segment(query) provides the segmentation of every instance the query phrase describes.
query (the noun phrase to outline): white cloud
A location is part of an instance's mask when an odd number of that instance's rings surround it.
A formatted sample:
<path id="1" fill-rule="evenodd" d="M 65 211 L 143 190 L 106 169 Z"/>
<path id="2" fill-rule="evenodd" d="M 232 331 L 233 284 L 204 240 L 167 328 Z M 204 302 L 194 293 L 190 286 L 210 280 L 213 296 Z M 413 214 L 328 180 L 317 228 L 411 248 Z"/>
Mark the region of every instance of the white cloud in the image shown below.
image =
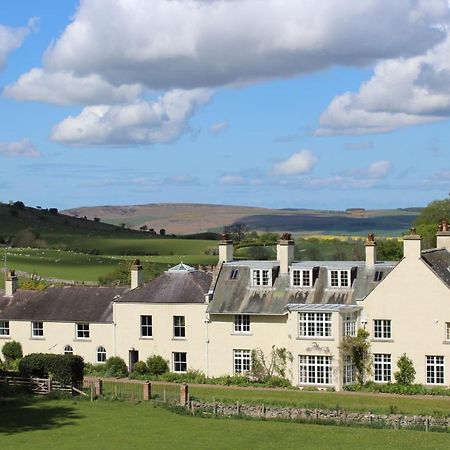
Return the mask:
<path id="1" fill-rule="evenodd" d="M 274 165 L 272 172 L 276 175 L 295 175 L 304 174 L 309 172 L 313 169 L 319 159 L 308 149 L 304 149 L 292 155 L 287 159 Z"/>
<path id="2" fill-rule="evenodd" d="M 214 123 L 211 127 L 210 129 L 213 134 L 218 134 L 228 128 L 228 123 L 227 121 L 223 121 L 223 122 Z"/>
<path id="3" fill-rule="evenodd" d="M 179 137 L 186 129 L 188 121 L 198 106 L 209 101 L 212 92 L 203 88 L 190 91 L 175 90 L 167 92 L 156 101 L 150 102 L 139 100 L 129 104 L 117 105 L 100 105 L 85 107 L 77 117 L 69 116 L 53 128 L 51 137 L 53 141 L 76 145 L 117 145 L 167 143 Z"/>
<path id="4" fill-rule="evenodd" d="M 5 26 L 0 24 L 0 69 L 2 69 L 6 63 L 6 60 L 9 53 L 14 50 L 21 46 L 24 40 L 34 26 L 36 20 L 31 19 L 27 27 L 13 28 Z"/>
<path id="5" fill-rule="evenodd" d="M 219 183 L 223 185 L 243 185 L 247 184 L 247 180 L 243 176 L 233 175 L 224 175 L 219 178 Z"/>
<path id="6" fill-rule="evenodd" d="M 391 171 L 392 169 L 392 163 L 389 161 L 385 160 L 382 160 L 371 163 L 367 169 L 367 177 L 373 179 L 377 179 L 386 177 Z"/>
<path id="7" fill-rule="evenodd" d="M 315 134 L 355 134 L 388 132 L 403 127 L 445 120 L 450 117 L 450 35 L 446 40 L 428 52 L 424 55 L 410 58 L 399 58 L 381 62 L 376 65 L 372 79 L 362 84 L 357 93 L 348 92 L 334 98 L 328 107 L 320 117 L 320 127 Z"/>
<path id="8" fill-rule="evenodd" d="M 19 157 L 38 157 L 42 156 L 41 152 L 34 146 L 30 140 L 26 139 L 21 139 L 23 140 L 12 142 L 0 142 L 0 156 Z"/>
<path id="9" fill-rule="evenodd" d="M 103 80 L 98 74 L 92 74 L 85 77 L 77 77 L 68 72 L 46 72 L 39 68 L 34 68 L 24 74 L 14 83 L 5 87 L 3 94 L 18 100 L 39 101 L 63 105 L 74 104 L 110 104 L 134 101 L 143 91 L 143 86 L 137 84 L 114 86 Z"/>
<path id="10" fill-rule="evenodd" d="M 115 85 L 142 83 L 151 89 L 191 88 L 245 83 L 315 71 L 335 65 L 364 65 L 380 59 L 419 55 L 445 38 L 445 31 L 439 26 L 448 19 L 448 0 L 360 0 L 349 5 L 349 0 L 239 0 L 151 0 L 83 0 L 80 4 L 73 21 L 45 54 L 44 69 L 49 72 L 72 72 L 80 78 L 95 74 Z"/>

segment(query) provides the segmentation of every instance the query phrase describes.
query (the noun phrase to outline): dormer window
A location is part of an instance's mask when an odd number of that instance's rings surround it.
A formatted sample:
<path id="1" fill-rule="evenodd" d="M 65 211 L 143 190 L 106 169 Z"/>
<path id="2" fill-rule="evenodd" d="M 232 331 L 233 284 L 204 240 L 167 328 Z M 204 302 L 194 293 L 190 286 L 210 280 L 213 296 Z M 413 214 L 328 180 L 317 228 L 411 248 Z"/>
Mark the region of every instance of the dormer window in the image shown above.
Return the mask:
<path id="1" fill-rule="evenodd" d="M 233 280 L 234 280 L 238 279 L 239 273 L 239 269 L 236 268 L 232 270 L 230 275 L 230 279 Z"/>
<path id="2" fill-rule="evenodd" d="M 312 285 L 312 270 L 310 269 L 303 269 L 301 270 L 295 269 L 291 271 L 292 276 L 291 279 L 291 285 L 295 287 L 311 287 Z"/>
<path id="3" fill-rule="evenodd" d="M 350 270 L 330 270 L 329 273 L 329 283 L 330 287 L 350 287 Z"/>
<path id="4" fill-rule="evenodd" d="M 271 270 L 265 269 L 253 269 L 252 272 L 252 285 L 255 286 L 272 286 L 272 283 Z"/>

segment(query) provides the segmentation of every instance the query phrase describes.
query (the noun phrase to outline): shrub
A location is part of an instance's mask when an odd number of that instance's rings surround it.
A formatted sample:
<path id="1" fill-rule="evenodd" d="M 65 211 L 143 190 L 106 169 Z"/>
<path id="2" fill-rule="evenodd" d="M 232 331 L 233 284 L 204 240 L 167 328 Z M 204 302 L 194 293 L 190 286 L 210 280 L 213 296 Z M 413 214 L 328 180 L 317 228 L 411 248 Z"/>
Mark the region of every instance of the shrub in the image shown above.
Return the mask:
<path id="1" fill-rule="evenodd" d="M 142 375 L 147 373 L 147 366 L 145 362 L 143 361 L 139 361 L 135 363 L 132 371 Z"/>
<path id="2" fill-rule="evenodd" d="M 169 368 L 168 361 L 164 359 L 161 355 L 151 355 L 147 360 L 147 369 L 149 374 L 152 375 L 161 375 L 166 373 L 169 372 Z"/>
<path id="3" fill-rule="evenodd" d="M 111 357 L 107 359 L 104 365 L 105 367 L 105 376 L 121 378 L 127 377 L 128 373 L 127 367 L 125 362 L 122 358 L 118 357 Z"/>
<path id="4" fill-rule="evenodd" d="M 12 341 L 5 343 L 2 349 L 2 352 L 4 356 L 6 362 L 17 360 L 23 357 L 22 347 L 20 343 L 20 342 L 15 341 Z"/>
<path id="5" fill-rule="evenodd" d="M 65 355 L 51 354 L 35 353 L 26 356 L 19 362 L 19 371 L 22 376 L 49 377 L 50 373 L 55 380 L 65 384 L 82 381 L 83 379 L 84 363 L 82 357 L 75 355 Z"/>
<path id="6" fill-rule="evenodd" d="M 405 353 L 398 359 L 397 363 L 398 371 L 394 373 L 394 377 L 397 383 L 404 386 L 411 386 L 414 382 L 416 371 L 412 361 Z"/>
<path id="7" fill-rule="evenodd" d="M 84 374 L 87 375 L 94 376 L 98 376 L 100 377 L 105 376 L 106 371 L 105 366 L 105 364 L 96 364 L 86 363 L 84 367 Z"/>

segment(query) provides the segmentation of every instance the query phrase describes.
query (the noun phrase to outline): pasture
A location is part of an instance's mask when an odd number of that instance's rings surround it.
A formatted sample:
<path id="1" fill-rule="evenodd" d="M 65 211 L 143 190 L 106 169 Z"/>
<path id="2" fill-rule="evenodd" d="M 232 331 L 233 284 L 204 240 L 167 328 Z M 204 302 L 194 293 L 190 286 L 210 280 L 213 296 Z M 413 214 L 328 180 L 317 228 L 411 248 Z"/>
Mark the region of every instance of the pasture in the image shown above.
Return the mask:
<path id="1" fill-rule="evenodd" d="M 375 449 L 396 448 L 447 449 L 450 444 L 450 434 L 440 433 L 384 429 L 371 429 L 303 424 L 282 422 L 217 418 L 205 418 L 180 415 L 149 403 L 133 404 L 129 402 L 122 402 L 75 400 L 52 400 L 25 398 L 0 398 L 2 409 L 2 420 L 0 424 L 0 438 L 2 450 L 23 448 L 44 449 L 52 448 L 67 449 L 94 448 L 123 449 L 191 449 L 195 450 L 210 449 L 296 449 L 300 448 L 315 449 Z"/>

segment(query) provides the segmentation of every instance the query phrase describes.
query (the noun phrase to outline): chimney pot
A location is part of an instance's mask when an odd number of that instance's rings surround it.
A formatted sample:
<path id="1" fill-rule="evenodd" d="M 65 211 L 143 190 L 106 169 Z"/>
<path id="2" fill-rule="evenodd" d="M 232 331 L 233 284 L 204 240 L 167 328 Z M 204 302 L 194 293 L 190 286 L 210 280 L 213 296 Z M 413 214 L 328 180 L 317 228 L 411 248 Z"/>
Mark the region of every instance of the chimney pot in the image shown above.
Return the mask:
<path id="1" fill-rule="evenodd" d="M 294 242 L 290 233 L 283 233 L 277 245 L 277 259 L 280 263 L 280 274 L 285 275 L 289 273 L 289 267 L 294 260 Z"/>

